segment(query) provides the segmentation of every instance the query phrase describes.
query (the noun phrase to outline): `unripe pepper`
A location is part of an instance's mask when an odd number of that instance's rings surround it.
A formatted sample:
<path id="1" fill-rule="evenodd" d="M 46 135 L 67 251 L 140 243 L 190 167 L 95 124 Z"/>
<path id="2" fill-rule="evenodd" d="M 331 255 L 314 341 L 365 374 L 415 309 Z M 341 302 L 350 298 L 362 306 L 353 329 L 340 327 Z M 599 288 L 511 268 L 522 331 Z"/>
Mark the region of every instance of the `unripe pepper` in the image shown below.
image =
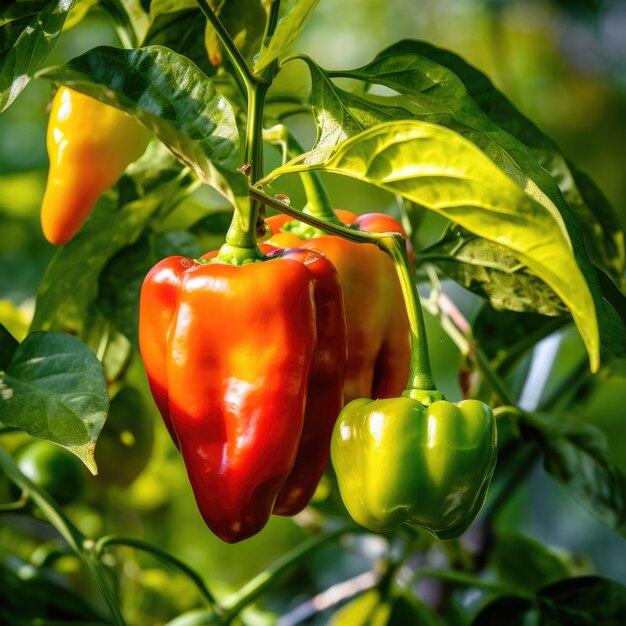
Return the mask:
<path id="1" fill-rule="evenodd" d="M 351 242 L 338 236 L 318 234 L 314 229 L 301 228 L 290 230 L 290 225 L 299 224 L 284 214 L 266 219 L 274 234 L 267 243 L 281 247 L 298 247 L 320 251 L 328 257 L 338 272 L 344 295 L 348 335 L 348 362 L 344 389 L 346 402 L 362 396 L 384 398 L 400 395 L 406 382 L 410 359 L 409 329 L 405 306 L 392 261 L 376 245 Z M 336 215 L 342 223 L 358 230 L 373 232 L 405 232 L 397 221 L 385 214 L 366 214 L 358 217 L 349 211 L 336 210 Z M 407 241 L 409 257 L 413 253 Z"/>
<path id="2" fill-rule="evenodd" d="M 466 400 L 455 404 L 440 399 L 426 407 L 411 396 L 384 400 L 357 399 L 347 405 L 337 420 L 332 442 L 331 455 L 343 501 L 354 520 L 369 529 L 376 531 L 388 531 L 403 523 L 421 526 L 440 539 L 451 539 L 460 535 L 469 527 L 484 503 L 496 462 L 496 427 L 493 413 L 489 407 L 477 400 Z"/>
<path id="3" fill-rule="evenodd" d="M 342 393 L 346 353 L 343 303 L 337 275 L 327 258 L 310 251 L 281 251 L 266 245 L 264 260 L 237 266 L 209 259 L 199 262 L 176 256 L 159 262 L 145 278 L 140 305 L 140 346 L 151 389 L 168 428 L 181 450 L 200 512 L 210 529 L 226 542 L 240 541 L 258 532 L 266 523 L 271 513 L 294 514 L 308 502 L 327 463 L 331 429 L 343 402 Z"/>
<path id="4" fill-rule="evenodd" d="M 47 149 L 50 162 L 49 174 L 41 210 L 41 222 L 44 235 L 51 243 L 59 245 L 66 243 L 75 235 L 93 208 L 99 196 L 119 179 L 128 165 L 140 157 L 146 149 L 151 136 L 149 131 L 121 111 L 86 95 L 62 86 L 53 97 L 47 132 Z"/>

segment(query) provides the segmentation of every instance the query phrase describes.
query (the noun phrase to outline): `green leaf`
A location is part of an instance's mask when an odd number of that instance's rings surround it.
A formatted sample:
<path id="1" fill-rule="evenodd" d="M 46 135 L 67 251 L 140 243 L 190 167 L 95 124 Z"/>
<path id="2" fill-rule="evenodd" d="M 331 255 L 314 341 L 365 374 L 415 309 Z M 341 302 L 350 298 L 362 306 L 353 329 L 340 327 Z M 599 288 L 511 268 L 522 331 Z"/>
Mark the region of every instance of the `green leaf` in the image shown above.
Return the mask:
<path id="1" fill-rule="evenodd" d="M 410 112 L 402 108 L 373 103 L 358 96 L 347 92 L 338 87 L 331 81 L 326 72 L 319 67 L 311 58 L 305 55 L 294 57 L 307 63 L 311 75 L 312 85 L 311 97 L 317 128 L 317 136 L 314 149 L 331 148 L 356 135 L 383 122 L 408 119 L 413 116 Z"/>
<path id="2" fill-rule="evenodd" d="M 493 561 L 501 580 L 524 589 L 533 591 L 569 576 L 570 572 L 562 555 L 554 551 L 548 547 L 522 534 L 510 533 L 499 533 L 493 552 Z"/>
<path id="3" fill-rule="evenodd" d="M 260 72 L 288 49 L 295 40 L 301 31 L 304 25 L 318 4 L 319 0 L 286 0 L 283 5 L 279 19 L 274 34 L 269 41 L 264 42 L 254 67 L 254 72 Z"/>
<path id="4" fill-rule="evenodd" d="M 331 75 L 346 75 L 373 83 L 382 84 L 401 93 L 432 113 L 451 113 L 457 121 L 486 134 L 498 147 L 483 143 L 485 151 L 501 166 L 512 158 L 523 174 L 535 182 L 561 212 L 569 228 L 568 207 L 552 181 L 542 168 L 554 178 L 567 202 L 585 226 L 585 235 L 594 259 L 601 267 L 612 268 L 614 276 L 621 276 L 625 268 L 624 234 L 619 218 L 606 199 L 590 179 L 569 164 L 554 143 L 516 109 L 485 75 L 453 53 L 420 41 L 404 40 L 384 50 L 369 64 L 352 72 L 338 72 Z M 485 140 L 476 135 L 477 145 Z"/>
<path id="5" fill-rule="evenodd" d="M 217 15 L 237 47 L 242 53 L 244 57 L 248 59 L 259 50 L 265 27 L 266 14 L 260 2 L 253 0 L 210 0 Z M 213 65 L 218 66 L 222 64 L 224 59 L 224 51 L 216 32 L 208 21 L 206 25 L 205 44 L 207 53 Z"/>
<path id="6" fill-rule="evenodd" d="M 133 243 L 141 236 L 149 223 L 159 211 L 172 208 L 185 191 L 184 180 L 174 176 L 180 169 L 177 162 L 156 142 L 150 146 L 144 155 L 127 170 L 128 176 L 123 177 L 118 184 L 119 199 L 112 192 L 102 197 L 77 235 L 65 246 L 61 247 L 51 262 L 39 287 L 31 330 L 52 330 L 70 332 L 86 339 L 91 329 L 95 312 L 93 306 L 98 296 L 98 277 L 111 258 L 120 250 Z"/>
<path id="7" fill-rule="evenodd" d="M 557 624 L 565 626 L 596 626 L 600 624 L 604 626 L 622 626 L 626 612 L 626 588 L 621 584 L 615 581 L 599 577 L 588 576 L 569 579 L 551 585 L 541 590 L 539 597 L 542 612 L 548 624 Z"/>
<path id="8" fill-rule="evenodd" d="M 5 40 L 0 47 L 5 49 L 0 53 L 0 113 L 7 109 L 26 86 L 52 49 L 63 27 L 68 14 L 75 0 L 51 0 L 40 12 L 35 14 L 28 22 L 20 19 L 20 27 L 24 26 L 14 43 L 9 47 L 9 41 Z M 10 38 L 17 34 L 14 28 Z"/>
<path id="9" fill-rule="evenodd" d="M 401 81 L 409 87 L 411 80 L 409 76 L 413 69 L 424 72 L 423 84 L 418 98 L 433 101 L 452 103 L 456 111 L 463 109 L 465 113 L 475 115 L 475 104 L 479 107 L 493 123 L 527 146 L 540 164 L 554 177 L 566 200 L 583 224 L 585 237 L 593 260 L 615 277 L 621 277 L 625 268 L 626 258 L 623 227 L 615 211 L 602 193 L 588 176 L 567 161 L 555 144 L 513 106 L 509 100 L 498 90 L 484 74 L 453 53 L 424 42 L 405 40 L 394 45 L 379 54 L 373 63 L 363 68 L 366 74 L 385 68 L 390 70 L 402 68 Z"/>
<path id="10" fill-rule="evenodd" d="M 105 421 L 109 404 L 109 398 L 101 364 L 93 353 L 79 339 L 63 333 L 50 333 L 36 332 L 28 336 L 16 350 L 5 370 L 0 373 L 0 421 L 9 426 L 21 428 L 31 435 L 63 446 L 80 458 L 92 473 L 97 474 L 97 469 L 93 455 L 96 441 Z"/>
<path id="11" fill-rule="evenodd" d="M 49 1 L 50 0 L 14 0 L 0 9 L 0 28 L 12 22 L 20 20 L 26 17 L 29 18 L 36 14 L 44 8 Z"/>
<path id="12" fill-rule="evenodd" d="M 471 291 L 487 298 L 494 309 L 521 312 L 539 313 L 546 316 L 560 316 L 567 312 L 567 308 L 553 290 L 525 266 L 505 247 L 474 235 L 460 228 L 450 228 L 442 239 L 415 255 L 418 262 L 427 261 L 437 266 L 449 277 Z"/>
<path id="13" fill-rule="evenodd" d="M 433 51 L 456 58 L 451 54 L 420 42 L 404 41 L 386 50 L 370 64 L 357 70 L 325 72 L 327 81 L 332 77 L 345 77 L 383 85 L 404 94 L 404 100 L 412 111 L 405 119 L 411 118 L 430 122 L 457 132 L 480 149 L 530 196 L 552 214 L 556 222 L 566 231 L 572 245 L 575 258 L 584 276 L 594 301 L 602 344 L 618 355 L 626 350 L 626 327 L 602 296 L 595 270 L 588 259 L 583 231 L 579 218 L 584 220 L 584 215 L 577 216 L 568 205 L 556 182 L 543 166 L 548 167 L 549 163 L 539 162 L 538 156 L 511 134 L 496 126 L 470 96 L 459 77 L 442 65 L 429 59 L 424 51 Z M 602 227 L 605 233 L 621 232 L 621 228 L 613 224 L 617 218 L 613 215 L 613 220 Z M 331 116 L 332 103 L 323 105 L 324 115 Z M 485 87 L 482 82 L 475 90 L 477 97 Z M 561 176 L 564 164 L 555 174 Z M 621 246 L 619 234 L 615 245 Z M 509 108 L 519 115 L 509 103 Z M 314 79 L 313 92 L 317 88 Z M 370 106 L 381 106 L 372 102 Z M 559 160 L 553 156 L 554 163 Z"/>
<path id="14" fill-rule="evenodd" d="M 10 360 L 15 351 L 18 347 L 19 343 L 5 327 L 4 325 L 0 324 L 0 370 L 4 369 L 7 367 Z"/>
<path id="15" fill-rule="evenodd" d="M 621 534 L 626 538 L 626 477 L 612 459 L 604 433 L 589 423 L 543 414 L 525 414 L 520 420 L 520 426 L 524 437 L 538 443 L 543 453 L 545 470 L 557 480 L 569 488 L 574 496 L 589 513 Z"/>
<path id="16" fill-rule="evenodd" d="M 150 23 L 141 45 L 158 45 L 166 47 L 189 58 L 195 64 L 208 76 L 214 76 L 216 69 L 210 62 L 204 42 L 206 26 L 206 20 L 200 11 L 195 0 L 153 0 L 150 6 Z"/>
<path id="17" fill-rule="evenodd" d="M 263 182 L 270 181 L 283 174 L 318 169 L 349 176 L 371 183 L 436 212 L 483 238 L 506 247 L 539 278 L 549 285 L 570 310 L 587 348 L 592 370 L 597 370 L 599 363 L 599 336 L 594 304 L 587 284 L 576 262 L 569 240 L 552 213 L 525 192 L 473 144 L 454 132 L 430 123 L 411 120 L 381 124 L 342 143 L 334 149 L 315 150 L 275 170 Z"/>
<path id="18" fill-rule="evenodd" d="M 54 80 L 123 110 L 150 129 L 180 161 L 189 166 L 203 182 L 212 186 L 236 207 L 235 196 L 247 196 L 247 178 L 236 169 L 241 165 L 238 132 L 231 106 L 216 90 L 212 82 L 187 58 L 161 46 L 150 46 L 130 51 L 107 47 L 95 48 L 63 65 L 46 69 L 38 75 Z"/>
<path id="19" fill-rule="evenodd" d="M 523 598 L 511 596 L 500 597 L 484 607 L 472 622 L 472 626 L 548 626 L 621 626 L 626 612 L 626 588 L 619 583 L 608 579 L 597 577 L 580 577 L 567 579 L 545 587 L 534 597 Z"/>

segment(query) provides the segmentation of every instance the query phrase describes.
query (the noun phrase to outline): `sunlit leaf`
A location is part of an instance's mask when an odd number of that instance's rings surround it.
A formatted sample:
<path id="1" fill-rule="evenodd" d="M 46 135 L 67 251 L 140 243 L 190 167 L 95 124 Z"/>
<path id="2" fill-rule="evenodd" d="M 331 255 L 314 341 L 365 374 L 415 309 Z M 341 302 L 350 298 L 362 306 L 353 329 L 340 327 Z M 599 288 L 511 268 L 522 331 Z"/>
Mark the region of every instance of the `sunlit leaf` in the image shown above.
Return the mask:
<path id="1" fill-rule="evenodd" d="M 269 42 L 264 43 L 254 67 L 254 71 L 258 72 L 262 70 L 266 67 L 287 49 L 295 40 L 320 0 L 285 0 L 283 4 L 280 17 L 273 36 Z"/>
<path id="2" fill-rule="evenodd" d="M 596 370 L 599 364 L 599 339 L 594 304 L 585 279 L 576 263 L 569 240 L 552 214 L 525 192 L 473 144 L 454 132 L 436 125 L 418 121 L 383 123 L 330 149 L 315 150 L 275 170 L 265 180 L 270 181 L 283 174 L 318 169 L 349 176 L 371 183 L 436 212 L 483 238 L 506 247 L 526 266 L 553 289 L 570 310 L 588 350 L 592 369 Z"/>

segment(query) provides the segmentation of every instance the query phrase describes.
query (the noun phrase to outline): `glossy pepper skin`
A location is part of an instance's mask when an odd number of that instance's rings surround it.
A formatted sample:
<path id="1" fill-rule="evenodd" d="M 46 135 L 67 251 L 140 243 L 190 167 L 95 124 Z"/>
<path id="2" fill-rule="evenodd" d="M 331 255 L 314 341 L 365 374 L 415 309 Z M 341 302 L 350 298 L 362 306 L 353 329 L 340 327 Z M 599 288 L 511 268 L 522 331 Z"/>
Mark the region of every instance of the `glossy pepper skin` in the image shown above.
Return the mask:
<path id="1" fill-rule="evenodd" d="M 337 270 L 343 290 L 348 331 L 348 361 L 344 390 L 346 403 L 358 397 L 390 398 L 400 395 L 406 383 L 410 360 L 409 329 L 403 297 L 393 264 L 387 255 L 373 244 L 354 243 L 337 236 L 327 235 L 304 239 L 293 233 L 281 230 L 292 219 L 283 214 L 266 219 L 274 234 L 269 240 L 270 244 L 282 247 L 298 247 L 320 251 L 328 257 Z M 368 232 L 399 232 L 406 234 L 398 222 L 386 214 L 366 214 L 358 217 L 350 212 L 337 210 L 336 215 L 345 224 Z M 410 258 L 413 253 L 407 240 Z"/>
<path id="2" fill-rule="evenodd" d="M 280 251 L 266 245 L 267 260 L 238 266 L 217 262 L 198 262 L 182 257 L 168 257 L 154 267 L 144 281 L 140 305 L 140 347 L 153 396 L 174 439 L 181 451 L 200 512 L 210 529 L 226 542 L 240 541 L 260 531 L 275 508 L 282 514 L 293 514 L 308 502 L 328 461 L 329 436 L 342 403 L 343 368 L 345 364 L 345 338 L 342 349 L 331 346 L 323 333 L 345 334 L 345 319 L 338 279 L 328 259 L 309 251 Z M 310 391 L 317 375 L 331 388 L 318 395 Z M 317 327 L 323 323 L 331 328 L 322 332 L 319 355 Z M 309 411 L 308 396 L 315 411 Z"/>
<path id="3" fill-rule="evenodd" d="M 358 399 L 347 405 L 337 420 L 332 441 L 331 456 L 343 501 L 354 520 L 366 528 L 376 531 L 388 531 L 403 523 L 421 526 L 440 539 L 452 539 L 463 533 L 473 521 L 484 503 L 496 462 L 496 427 L 494 415 L 490 408 L 477 400 L 465 400 L 456 404 L 441 400 L 426 407 L 409 396 L 385 400 Z"/>
<path id="4" fill-rule="evenodd" d="M 55 95 L 52 102 L 47 132 L 47 149 L 50 162 L 49 174 L 41 210 L 41 222 L 44 235 L 51 243 L 59 245 L 66 243 L 75 235 L 93 208 L 98 197 L 119 179 L 128 165 L 140 157 L 146 149 L 151 135 L 149 131 L 119 110 L 88 96 L 62 86 Z"/>

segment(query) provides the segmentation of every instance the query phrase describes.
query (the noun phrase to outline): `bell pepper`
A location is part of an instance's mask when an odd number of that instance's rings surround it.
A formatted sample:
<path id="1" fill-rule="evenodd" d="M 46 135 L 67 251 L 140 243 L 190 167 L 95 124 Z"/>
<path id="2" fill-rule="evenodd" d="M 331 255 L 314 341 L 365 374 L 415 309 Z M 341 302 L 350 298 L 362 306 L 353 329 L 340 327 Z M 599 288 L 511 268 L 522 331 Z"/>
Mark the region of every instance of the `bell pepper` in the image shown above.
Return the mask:
<path id="1" fill-rule="evenodd" d="M 311 251 L 283 251 L 264 245 L 267 256 L 240 266 L 221 262 L 219 257 L 197 261 L 175 256 L 159 262 L 145 278 L 140 305 L 140 349 L 154 398 L 170 431 L 181 450 L 199 509 L 210 530 L 227 542 L 241 541 L 262 529 L 271 513 L 294 514 L 308 502 L 328 461 L 329 438 L 341 405 L 345 363 L 345 320 L 339 280 L 329 260 Z"/>
<path id="2" fill-rule="evenodd" d="M 121 111 L 86 95 L 62 86 L 55 95 L 52 102 L 47 132 L 47 149 L 50 162 L 49 174 L 41 209 L 41 222 L 44 235 L 51 243 L 59 245 L 66 243 L 75 235 L 93 208 L 99 196 L 119 179 L 129 164 L 139 158 L 145 150 L 151 137 L 150 132 Z"/>
<path id="3" fill-rule="evenodd" d="M 388 531 L 403 523 L 418 525 L 440 539 L 452 539 L 463 533 L 470 525 L 484 503 L 496 462 L 496 428 L 494 415 L 489 407 L 477 400 L 465 400 L 455 404 L 439 399 L 426 406 L 406 392 L 403 397 L 381 400 L 359 399 L 347 404 L 336 423 L 331 446 L 331 455 L 343 501 L 353 519 L 366 528 L 376 531 Z M 443 397 L 435 392 L 427 392 L 431 398 Z"/>
<path id="4" fill-rule="evenodd" d="M 284 214 L 265 219 L 274 233 L 267 243 L 281 247 L 298 247 L 319 251 L 328 257 L 338 272 L 344 296 L 348 335 L 348 360 L 344 390 L 345 402 L 361 397 L 389 398 L 399 395 L 404 388 L 410 361 L 409 327 L 402 295 L 392 261 L 376 245 L 351 242 L 338 236 L 321 234 L 316 229 L 307 227 Z M 385 214 L 366 214 L 358 217 L 349 211 L 338 210 L 334 212 L 342 223 L 355 229 L 372 232 L 405 232 L 397 221 Z M 412 257 L 412 251 L 407 239 L 408 254 Z"/>

